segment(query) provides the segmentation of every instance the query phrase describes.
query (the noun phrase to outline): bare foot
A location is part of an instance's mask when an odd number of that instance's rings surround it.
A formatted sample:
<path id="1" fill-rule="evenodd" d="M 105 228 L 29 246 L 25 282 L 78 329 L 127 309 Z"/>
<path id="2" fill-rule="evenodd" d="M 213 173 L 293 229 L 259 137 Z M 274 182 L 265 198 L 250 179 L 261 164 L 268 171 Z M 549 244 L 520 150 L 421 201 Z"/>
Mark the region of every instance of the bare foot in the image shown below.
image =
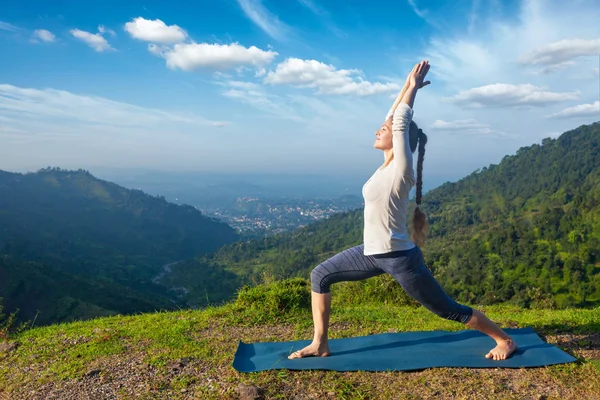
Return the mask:
<path id="1" fill-rule="evenodd" d="M 506 340 L 501 340 L 497 341 L 497 346 L 491 350 L 485 357 L 488 358 L 492 358 L 495 360 L 503 360 L 507 358 L 517 349 L 517 344 L 511 339 Z"/>
<path id="2" fill-rule="evenodd" d="M 303 357 L 319 356 L 324 357 L 330 355 L 330 351 L 327 343 L 323 344 L 320 344 L 313 341 L 310 345 L 300 350 L 294 352 L 288 356 L 288 359 L 305 358 Z"/>

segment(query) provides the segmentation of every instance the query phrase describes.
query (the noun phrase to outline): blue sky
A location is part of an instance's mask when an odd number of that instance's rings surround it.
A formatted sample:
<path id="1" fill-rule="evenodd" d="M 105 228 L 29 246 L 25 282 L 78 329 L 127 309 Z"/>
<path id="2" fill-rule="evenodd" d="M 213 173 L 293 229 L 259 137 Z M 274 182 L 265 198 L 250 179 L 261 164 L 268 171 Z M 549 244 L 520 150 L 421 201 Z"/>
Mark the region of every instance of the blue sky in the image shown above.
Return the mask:
<path id="1" fill-rule="evenodd" d="M 595 0 L 543 1 L 468 0 L 456 2 L 413 0 L 384 1 L 300 0 L 220 0 L 191 2 L 171 1 L 21 1 L 2 1 L 0 11 L 0 127 L 0 169 L 15 171 L 33 170 L 50 165 L 68 168 L 129 167 L 177 170 L 313 173 L 368 176 L 382 163 L 383 153 L 373 149 L 374 134 L 413 65 L 422 59 L 431 61 L 430 85 L 418 94 L 413 118 L 429 135 L 424 179 L 453 180 L 515 152 L 519 147 L 536 143 L 580 125 L 600 120 L 598 57 L 600 53 L 600 8 Z"/>

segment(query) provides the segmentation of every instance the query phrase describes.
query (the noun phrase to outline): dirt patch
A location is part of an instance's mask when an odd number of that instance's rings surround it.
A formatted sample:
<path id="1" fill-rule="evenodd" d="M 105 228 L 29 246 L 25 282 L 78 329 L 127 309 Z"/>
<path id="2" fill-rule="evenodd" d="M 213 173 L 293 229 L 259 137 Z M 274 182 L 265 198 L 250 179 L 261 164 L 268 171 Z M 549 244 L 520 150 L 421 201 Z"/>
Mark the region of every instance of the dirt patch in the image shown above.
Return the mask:
<path id="1" fill-rule="evenodd" d="M 600 360 L 600 333 L 596 332 L 597 333 L 581 334 L 565 334 L 549 335 L 544 338 L 549 343 L 553 344 L 563 349 L 567 352 L 578 358 L 586 360 Z"/>
<path id="2" fill-rule="evenodd" d="M 65 399 L 98 398 L 105 399 L 138 398 L 171 398 L 176 395 L 180 398 L 195 398 L 193 387 L 204 383 L 209 384 L 217 380 L 212 376 L 219 375 L 201 360 L 185 359 L 174 360 L 165 367 L 155 367 L 143 361 L 145 357 L 144 353 L 108 357 L 90 364 L 88 371 L 81 378 L 60 382 L 51 382 L 38 387 L 22 388 L 21 393 L 29 399 Z M 179 379 L 190 382 L 173 385 Z M 183 386 L 176 392 L 171 386 Z M 223 390 L 216 390 L 217 394 Z"/>
<path id="3" fill-rule="evenodd" d="M 16 342 L 0 342 L 0 355 L 6 354 L 11 352 L 17 348 L 18 347 L 18 343 Z"/>

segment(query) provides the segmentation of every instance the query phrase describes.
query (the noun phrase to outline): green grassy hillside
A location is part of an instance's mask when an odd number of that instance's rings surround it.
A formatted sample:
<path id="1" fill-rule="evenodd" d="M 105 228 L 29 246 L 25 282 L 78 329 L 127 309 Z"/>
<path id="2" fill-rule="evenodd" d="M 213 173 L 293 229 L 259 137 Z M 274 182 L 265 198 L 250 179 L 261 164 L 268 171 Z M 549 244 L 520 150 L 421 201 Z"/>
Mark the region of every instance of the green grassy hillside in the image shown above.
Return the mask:
<path id="1" fill-rule="evenodd" d="M 600 308 L 555 310 L 525 309 L 509 305 L 495 305 L 482 308 L 484 312 L 503 327 L 533 327 L 542 338 L 578 358 L 575 363 L 528 369 L 489 369 L 443 368 L 411 372 L 348 372 L 279 370 L 248 374 L 237 373 L 231 365 L 238 342 L 275 341 L 310 339 L 312 335 L 308 281 L 300 278 L 243 289 L 236 300 L 220 307 L 129 316 L 117 316 L 31 329 L 0 343 L 0 397 L 37 399 L 58 398 L 221 399 L 241 398 L 240 393 L 247 386 L 257 387 L 266 399 L 488 399 L 596 399 L 600 391 Z M 377 298 L 366 294 L 358 304 L 347 299 L 352 290 L 346 283 L 334 285 L 330 337 L 339 338 L 388 332 L 442 329 L 452 331 L 464 329 L 463 325 L 439 318 L 421 307 L 380 302 Z"/>

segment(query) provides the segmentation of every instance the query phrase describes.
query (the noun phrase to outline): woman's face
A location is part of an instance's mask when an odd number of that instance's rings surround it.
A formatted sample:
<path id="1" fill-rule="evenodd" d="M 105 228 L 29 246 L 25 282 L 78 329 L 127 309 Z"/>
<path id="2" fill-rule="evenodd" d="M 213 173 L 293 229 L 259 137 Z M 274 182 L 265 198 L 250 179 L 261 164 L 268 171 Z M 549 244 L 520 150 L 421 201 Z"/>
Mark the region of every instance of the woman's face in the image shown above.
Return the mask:
<path id="1" fill-rule="evenodd" d="M 392 122 L 391 118 L 383 123 L 379 129 L 375 132 L 376 136 L 376 139 L 374 144 L 374 148 L 382 150 L 386 150 L 391 149 L 393 145 L 392 138 Z"/>

